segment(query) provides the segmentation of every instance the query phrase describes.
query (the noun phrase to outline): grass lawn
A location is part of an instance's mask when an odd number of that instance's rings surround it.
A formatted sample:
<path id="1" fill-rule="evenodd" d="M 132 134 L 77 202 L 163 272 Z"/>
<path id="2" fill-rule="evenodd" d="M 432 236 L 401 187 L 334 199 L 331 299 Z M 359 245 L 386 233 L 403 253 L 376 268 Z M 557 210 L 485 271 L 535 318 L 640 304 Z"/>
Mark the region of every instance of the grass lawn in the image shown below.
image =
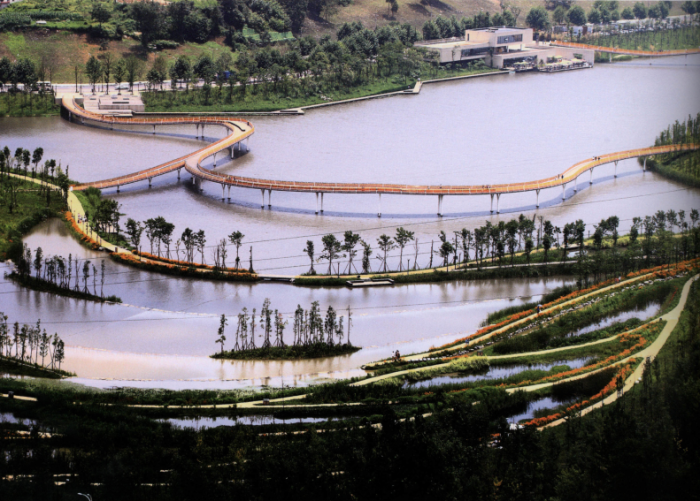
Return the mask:
<path id="1" fill-rule="evenodd" d="M 13 116 L 17 117 L 28 116 L 51 116 L 60 114 L 60 106 L 55 104 L 52 95 L 48 94 L 41 96 L 37 94 L 8 93 L 4 92 L 0 94 L 0 116 Z"/>
<path id="2" fill-rule="evenodd" d="M 248 85 L 245 97 L 241 99 L 239 88 L 235 89 L 232 102 L 228 102 L 228 88 L 223 88 L 220 98 L 218 89 L 211 90 L 213 97 L 209 99 L 210 104 L 205 104 L 203 97 L 199 91 L 146 93 L 142 94 L 148 112 L 218 112 L 253 111 L 272 111 L 324 103 L 330 100 L 335 101 L 362 97 L 370 95 L 403 90 L 415 84 L 411 80 L 406 85 L 389 80 L 376 82 L 352 89 L 346 92 L 327 93 L 326 100 L 317 95 L 305 97 L 283 97 L 271 93 L 267 94 L 258 89 L 255 95 L 252 91 L 252 87 Z"/>
<path id="3" fill-rule="evenodd" d="M 184 92 L 161 91 L 142 94 L 148 112 L 228 112 L 251 111 L 259 112 L 280 110 L 351 99 L 404 90 L 415 86 L 415 81 L 396 76 L 384 80 L 380 79 L 360 86 L 341 91 L 327 92 L 322 95 L 287 97 L 274 93 L 274 91 L 266 92 L 259 87 L 254 94 L 252 85 L 247 86 L 245 97 L 241 97 L 241 87 L 234 88 L 233 97 L 229 100 L 230 87 L 221 88 L 214 87 L 207 102 L 200 90 Z M 446 78 L 495 72 L 499 71 L 489 68 L 470 69 L 442 70 L 425 76 L 425 79 Z"/>

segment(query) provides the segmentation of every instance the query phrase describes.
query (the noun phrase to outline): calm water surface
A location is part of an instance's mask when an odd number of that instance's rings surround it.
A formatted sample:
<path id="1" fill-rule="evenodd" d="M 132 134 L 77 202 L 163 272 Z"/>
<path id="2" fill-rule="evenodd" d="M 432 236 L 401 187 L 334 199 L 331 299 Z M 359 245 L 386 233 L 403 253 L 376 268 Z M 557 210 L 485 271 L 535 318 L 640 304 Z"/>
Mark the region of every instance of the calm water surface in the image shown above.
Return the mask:
<path id="1" fill-rule="evenodd" d="M 98 305 L 21 290 L 4 280 L 0 282 L 0 308 L 14 320 L 32 322 L 38 317 L 67 341 L 66 367 L 96 386 L 129 385 L 169 387 L 233 387 L 257 384 L 305 384 L 359 373 L 357 367 L 397 349 L 406 352 L 424 349 L 474 331 L 487 313 L 541 294 L 565 282 L 560 279 L 491 281 L 409 286 L 367 290 L 293 288 L 282 284 L 227 284 L 169 277 L 132 270 L 108 261 L 104 293 L 120 296 L 129 306 Z M 229 173 L 292 180 L 482 184 L 519 181 L 549 176 L 593 155 L 650 145 L 662 128 L 700 110 L 700 56 L 649 64 L 637 62 L 598 66 L 592 70 L 549 75 L 530 74 L 495 77 L 425 86 L 420 96 L 404 96 L 312 111 L 301 117 L 256 117 L 250 153 L 217 167 Z M 592 187 L 581 177 L 577 196 L 569 188 L 566 203 L 560 203 L 560 189 L 540 194 L 541 209 L 535 211 L 533 194 L 501 196 L 501 216 L 488 214 L 489 197 L 445 197 L 444 218 L 436 218 L 436 197 L 383 197 L 382 218 L 378 220 L 375 196 L 325 196 L 325 216 L 314 216 L 315 197 L 311 194 L 272 193 L 273 210 L 260 210 L 260 192 L 233 189 L 230 203 L 221 201 L 220 187 L 208 184 L 197 194 L 186 175 L 178 183 L 174 174 L 155 179 L 152 190 L 145 184 L 129 185 L 119 194 L 110 189 L 105 194 L 118 200 L 125 216 L 141 220 L 162 215 L 175 224 L 177 236 L 187 227 L 206 232 L 209 247 L 236 229 L 246 234 L 242 257 L 247 266 L 250 245 L 256 271 L 289 275 L 306 271 L 310 263 L 302 250 L 309 239 L 320 248 L 320 235 L 353 229 L 369 242 L 401 225 L 417 233 L 419 266 L 428 266 L 431 243 L 439 232 L 474 227 L 525 213 L 529 217 L 541 215 L 559 226 L 579 218 L 591 225 L 615 213 L 624 232 L 633 218 L 660 210 L 700 208 L 700 192 L 646 173 L 632 160 L 619 163 L 617 180 L 610 166 L 595 170 Z M 354 309 L 351 341 L 367 348 L 349 357 L 301 362 L 232 362 L 211 360 L 219 314 L 236 315 L 243 306 L 259 308 L 266 297 L 285 315 L 318 299 L 323 308 Z M 204 144 L 194 138 L 194 128 L 175 127 L 154 136 L 143 131 L 120 133 L 72 124 L 60 119 L 0 119 L 0 146 L 44 148 L 46 157 L 58 159 L 74 178 L 90 182 L 146 168 L 190 152 Z M 104 257 L 77 246 L 60 223 L 49 222 L 36 228 L 25 240 L 33 248 L 41 246 L 51 254 L 74 255 L 95 262 Z M 207 127 L 207 141 L 213 141 L 224 132 Z M 404 250 L 404 261 L 416 259 L 415 247 Z M 398 267 L 397 251 L 388 265 Z M 208 247 L 204 258 L 213 261 Z"/>

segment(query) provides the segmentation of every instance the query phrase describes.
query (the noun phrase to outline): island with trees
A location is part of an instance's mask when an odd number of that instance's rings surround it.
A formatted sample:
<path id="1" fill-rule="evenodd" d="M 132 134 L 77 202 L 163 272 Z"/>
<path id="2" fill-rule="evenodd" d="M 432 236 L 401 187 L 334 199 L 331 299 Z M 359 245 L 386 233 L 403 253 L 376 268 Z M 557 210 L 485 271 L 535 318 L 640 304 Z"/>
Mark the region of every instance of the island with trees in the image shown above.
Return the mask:
<path id="1" fill-rule="evenodd" d="M 345 355 L 361 350 L 350 342 L 350 337 L 352 322 L 352 309 L 347 307 L 347 332 L 344 326 L 344 316 L 339 316 L 333 307 L 329 306 L 324 317 L 318 301 L 314 301 L 309 309 L 305 310 L 299 305 L 295 311 L 292 325 L 293 339 L 291 345 L 284 342 L 284 331 L 289 323 L 278 310 L 272 310 L 270 299 L 265 299 L 258 317 L 255 308 L 249 313 L 246 307 L 237 315 L 232 349 L 225 350 L 226 337 L 225 332 L 228 321 L 225 315 L 221 316 L 216 341 L 220 346 L 220 351 L 210 357 L 217 359 L 261 360 L 318 358 Z M 256 325 L 258 321 L 262 339 L 260 346 L 256 346 L 255 333 Z"/>

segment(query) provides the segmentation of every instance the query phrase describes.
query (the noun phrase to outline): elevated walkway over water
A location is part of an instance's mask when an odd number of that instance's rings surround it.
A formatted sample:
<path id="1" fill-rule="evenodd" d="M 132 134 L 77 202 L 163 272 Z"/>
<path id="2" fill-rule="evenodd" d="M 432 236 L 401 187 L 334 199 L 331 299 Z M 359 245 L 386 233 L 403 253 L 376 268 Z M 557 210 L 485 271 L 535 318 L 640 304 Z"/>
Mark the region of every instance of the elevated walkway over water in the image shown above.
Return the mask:
<path id="1" fill-rule="evenodd" d="M 447 195 L 460 196 L 489 195 L 491 199 L 491 212 L 494 213 L 494 198 L 498 214 L 501 195 L 511 193 L 536 192 L 536 206 L 539 207 L 539 194 L 542 189 L 561 187 L 564 201 L 567 185 L 574 182 L 574 192 L 578 191 L 578 178 L 586 172 L 590 172 L 590 181 L 592 185 L 594 168 L 608 164 L 614 164 L 617 178 L 617 163 L 622 160 L 672 152 L 696 150 L 699 146 L 695 144 L 667 145 L 611 153 L 584 160 L 570 167 L 560 174 L 547 178 L 525 182 L 483 185 L 420 185 L 365 183 L 340 183 L 285 181 L 222 174 L 201 166 L 202 161 L 209 157 L 214 156 L 214 167 L 217 154 L 229 148 L 232 159 L 235 146 L 240 149 L 242 141 L 246 140 L 256 131 L 249 121 L 238 118 L 211 116 L 126 117 L 93 113 L 86 110 L 76 103 L 76 95 L 65 95 L 62 99 L 62 105 L 68 119 L 94 122 L 108 127 L 133 125 L 152 126 L 154 135 L 158 126 L 191 124 L 196 126 L 198 131 L 200 126 L 213 125 L 225 127 L 228 132 L 226 137 L 190 154 L 152 168 L 105 180 L 72 186 L 72 190 L 84 190 L 91 186 L 101 189 L 116 187 L 118 191 L 121 186 L 146 180 L 150 183 L 154 177 L 177 171 L 179 179 L 182 167 L 193 176 L 193 182 L 199 186 L 203 180 L 218 184 L 222 187 L 222 200 L 227 188 L 229 200 L 231 187 L 262 190 L 262 207 L 265 207 L 265 190 L 268 195 L 268 207 L 271 207 L 271 192 L 278 191 L 315 193 L 317 202 L 316 213 L 323 212 L 323 194 L 378 194 L 378 216 L 381 216 L 381 194 L 438 196 L 438 216 L 442 216 L 443 197 Z"/>

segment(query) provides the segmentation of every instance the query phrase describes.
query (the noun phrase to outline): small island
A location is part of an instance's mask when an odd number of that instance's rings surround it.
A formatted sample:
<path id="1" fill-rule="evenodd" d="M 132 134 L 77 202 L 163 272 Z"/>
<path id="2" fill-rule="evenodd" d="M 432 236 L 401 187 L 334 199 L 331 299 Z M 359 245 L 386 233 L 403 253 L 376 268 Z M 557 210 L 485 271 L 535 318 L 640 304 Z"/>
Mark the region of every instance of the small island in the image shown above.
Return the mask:
<path id="1" fill-rule="evenodd" d="M 237 316 L 234 348 L 225 351 L 225 331 L 229 321 L 225 314 L 221 316 L 216 342 L 220 345 L 220 352 L 210 355 L 215 359 L 258 360 L 288 360 L 318 358 L 351 354 L 362 349 L 351 344 L 350 339 L 350 331 L 352 323 L 352 310 L 347 307 L 347 341 L 343 342 L 345 331 L 344 324 L 345 316 L 339 316 L 333 307 L 329 306 L 324 319 L 318 301 L 313 302 L 310 309 L 306 311 L 299 304 L 294 314 L 292 329 L 293 333 L 293 342 L 287 345 L 284 340 L 284 331 L 289 322 L 279 311 L 270 309 L 270 299 L 265 298 L 259 317 L 255 308 L 249 313 L 246 307 Z M 257 324 L 262 331 L 263 344 L 259 347 L 255 344 L 255 329 Z M 271 340 L 274 331 L 275 340 Z"/>
<path id="2" fill-rule="evenodd" d="M 331 345 L 324 342 L 319 342 L 306 345 L 292 345 L 276 346 L 246 350 L 234 350 L 226 351 L 212 355 L 211 358 L 218 359 L 251 360 L 289 360 L 319 358 L 337 356 L 350 354 L 360 350 L 361 348 L 348 343 Z"/>

